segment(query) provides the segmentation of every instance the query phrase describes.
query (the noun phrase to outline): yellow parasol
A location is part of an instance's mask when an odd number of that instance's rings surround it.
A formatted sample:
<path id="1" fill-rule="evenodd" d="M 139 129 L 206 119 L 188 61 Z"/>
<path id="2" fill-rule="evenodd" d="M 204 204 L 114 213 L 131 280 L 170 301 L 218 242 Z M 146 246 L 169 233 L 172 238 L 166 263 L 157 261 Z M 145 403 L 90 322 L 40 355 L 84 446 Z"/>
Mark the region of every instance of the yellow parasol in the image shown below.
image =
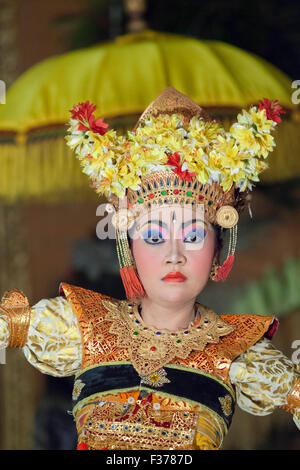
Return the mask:
<path id="1" fill-rule="evenodd" d="M 271 182 L 292 178 L 300 175 L 299 142 L 298 138 L 300 123 L 298 107 L 291 102 L 292 91 L 290 78 L 272 65 L 259 57 L 231 45 L 216 41 L 203 41 L 178 35 L 146 31 L 141 33 L 124 35 L 116 40 L 48 59 L 31 68 L 16 81 L 7 93 L 6 104 L 0 106 L 0 197 L 11 202 L 36 196 L 49 199 L 81 197 L 85 194 L 92 194 L 85 176 L 81 174 L 78 162 L 74 158 L 65 143 L 66 124 L 70 116 L 69 111 L 75 103 L 89 100 L 97 105 L 97 114 L 116 128 L 126 129 L 132 127 L 143 110 L 166 86 L 173 86 L 207 109 L 211 115 L 229 124 L 241 108 L 256 102 L 264 97 L 278 100 L 288 111 L 276 137 L 277 148 L 271 156 L 270 169 L 263 174 L 262 181 Z"/>

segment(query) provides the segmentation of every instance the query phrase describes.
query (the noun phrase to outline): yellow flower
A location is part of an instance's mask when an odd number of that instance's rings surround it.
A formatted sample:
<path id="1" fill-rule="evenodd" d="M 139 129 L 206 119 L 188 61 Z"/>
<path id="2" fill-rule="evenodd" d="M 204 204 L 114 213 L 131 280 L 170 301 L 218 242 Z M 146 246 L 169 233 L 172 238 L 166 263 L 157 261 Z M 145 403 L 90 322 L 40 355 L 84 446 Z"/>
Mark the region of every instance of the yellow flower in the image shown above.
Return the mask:
<path id="1" fill-rule="evenodd" d="M 184 120 L 184 116 L 180 114 L 174 114 L 170 115 L 160 115 L 156 117 L 152 117 L 148 120 L 151 122 L 151 126 L 154 132 L 174 131 L 174 130 L 180 128 L 178 127 L 183 127 Z"/>
<path id="2" fill-rule="evenodd" d="M 268 154 L 272 151 L 275 146 L 274 138 L 271 134 L 265 133 L 258 133 L 256 137 L 260 144 L 260 149 L 257 155 L 267 158 Z"/>
<path id="3" fill-rule="evenodd" d="M 91 158 L 90 159 L 86 158 L 85 163 L 86 172 L 89 174 L 93 174 L 95 175 L 104 170 L 106 166 L 106 162 L 102 160 L 99 158 L 95 159 Z"/>
<path id="4" fill-rule="evenodd" d="M 259 143 L 256 139 L 254 133 L 252 129 L 247 129 L 243 127 L 237 125 L 233 125 L 230 130 L 230 131 L 232 135 L 237 141 L 242 151 L 252 150 L 255 154 L 257 154 L 260 148 Z"/>
<path id="5" fill-rule="evenodd" d="M 171 152 L 177 152 L 181 150 L 182 144 L 182 139 L 181 139 L 179 134 L 176 134 L 176 130 L 175 133 L 170 134 L 166 135 L 159 135 L 155 141 L 163 147 L 164 147 Z"/>
<path id="6" fill-rule="evenodd" d="M 222 178 L 220 184 L 224 190 L 224 191 L 228 191 L 232 186 L 234 183 L 238 183 L 241 180 L 246 178 L 245 172 L 241 169 L 236 173 L 232 174 L 230 170 L 231 169 L 225 169 L 224 172 L 224 177 L 222 174 Z"/>
<path id="7" fill-rule="evenodd" d="M 244 127 L 249 128 L 251 127 L 252 123 L 252 119 L 250 115 L 246 110 L 242 110 L 242 113 L 238 114 L 237 119 L 238 124 L 239 124 Z"/>
<path id="8" fill-rule="evenodd" d="M 118 137 L 116 136 L 116 132 L 112 130 L 111 130 L 102 136 L 99 134 L 91 133 L 92 135 L 92 139 L 94 144 L 93 146 L 93 150 L 96 154 L 99 150 L 101 152 L 103 148 L 110 148 L 118 143 Z"/>
<path id="9" fill-rule="evenodd" d="M 105 172 L 101 175 L 101 179 L 99 180 L 96 178 L 92 178 L 93 183 L 97 193 L 103 193 L 106 195 L 110 194 L 112 182 L 114 175 L 114 169 L 112 168 L 106 168 Z"/>
<path id="10" fill-rule="evenodd" d="M 193 173 L 194 172 L 195 173 L 198 180 L 199 181 L 203 184 L 207 183 L 208 182 L 209 174 L 207 166 L 205 162 L 206 161 L 201 160 L 195 161 L 197 160 L 192 160 L 188 162 L 187 161 L 188 170 Z"/>
<path id="11" fill-rule="evenodd" d="M 223 168 L 223 162 L 220 154 L 215 152 L 216 151 L 211 151 L 208 158 L 208 167 L 213 170 L 216 171 L 216 170 L 221 171 Z"/>
<path id="12" fill-rule="evenodd" d="M 120 180 L 123 186 L 127 188 L 131 188 L 133 190 L 137 190 L 139 187 L 141 181 L 139 176 L 137 175 L 133 172 L 129 172 L 122 178 L 120 178 Z"/>
<path id="13" fill-rule="evenodd" d="M 164 171 L 170 168 L 166 164 L 170 154 L 177 153 L 180 158 L 179 163 L 181 167 L 196 175 L 198 181 L 203 184 L 217 181 L 227 192 L 235 182 L 241 191 L 251 187 L 251 183 L 259 180 L 259 173 L 268 166 L 262 161 L 275 146 L 274 140 L 270 132 L 274 127 L 273 121 L 268 120 L 265 111 L 252 107 L 248 112 L 244 110 L 238 115 L 236 123 L 232 125 L 229 132 L 225 132 L 224 128 L 214 121 L 207 122 L 194 116 L 190 122 L 181 114 L 163 115 L 148 118 L 143 126 L 138 128 L 135 132 L 128 132 L 126 137 L 120 136 L 111 129 L 102 136 L 91 131 L 82 132 L 77 130 L 77 122 L 70 122 L 69 134 L 66 138 L 69 147 L 73 149 L 85 173 L 90 177 L 97 192 L 107 194 L 113 193 L 120 197 L 125 195 L 126 188 L 138 189 L 141 182 L 141 177 L 155 171 Z"/>
<path id="14" fill-rule="evenodd" d="M 231 128 L 232 135 L 236 138 L 240 145 L 242 150 L 252 149 L 254 154 L 266 158 L 269 152 L 272 151 L 274 144 L 274 140 L 270 133 L 270 132 L 274 127 L 274 123 L 272 120 L 268 120 L 266 114 L 265 110 L 257 110 L 256 107 L 252 107 L 248 113 L 244 109 L 242 113 L 237 116 L 238 124 L 234 124 Z"/>
<path id="15" fill-rule="evenodd" d="M 199 119 L 195 117 L 193 117 L 190 122 L 189 131 L 190 136 L 196 140 L 196 145 L 203 146 L 207 146 L 212 144 L 212 142 L 216 140 L 218 135 L 224 132 L 223 128 L 217 123 L 213 121 L 211 122 L 207 122 Z"/>
<path id="16" fill-rule="evenodd" d="M 274 124 L 272 120 L 268 120 L 264 109 L 260 110 L 255 110 L 257 109 L 253 106 L 250 110 L 250 115 L 253 122 L 258 132 L 264 132 L 272 130 L 274 126 Z"/>
<path id="17" fill-rule="evenodd" d="M 236 142 L 233 138 L 226 139 L 219 137 L 220 148 L 222 156 L 223 167 L 229 168 L 233 170 L 244 167 L 245 163 L 243 160 L 251 156 L 240 151 L 240 149 Z"/>
<path id="18" fill-rule="evenodd" d="M 267 168 L 268 168 L 268 164 L 263 160 L 259 159 L 254 159 L 250 161 L 249 160 L 247 167 L 251 174 L 251 179 L 255 181 L 259 181 L 258 176 L 259 174 Z"/>
<path id="19" fill-rule="evenodd" d="M 227 191 L 232 187 L 233 183 L 233 177 L 228 170 L 225 174 L 225 177 L 223 177 L 220 183 L 220 184 L 224 191 Z"/>

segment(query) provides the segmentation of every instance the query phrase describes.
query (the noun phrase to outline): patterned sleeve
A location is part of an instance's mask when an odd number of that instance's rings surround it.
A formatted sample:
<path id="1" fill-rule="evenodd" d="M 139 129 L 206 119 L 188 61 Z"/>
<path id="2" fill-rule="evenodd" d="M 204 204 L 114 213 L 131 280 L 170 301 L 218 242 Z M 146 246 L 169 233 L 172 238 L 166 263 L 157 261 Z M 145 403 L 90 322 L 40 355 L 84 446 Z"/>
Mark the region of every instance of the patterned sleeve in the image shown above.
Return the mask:
<path id="1" fill-rule="evenodd" d="M 23 349 L 26 359 L 35 367 L 43 373 L 60 377 L 73 375 L 80 369 L 82 354 L 82 342 L 76 315 L 75 315 L 71 306 L 65 298 L 60 297 L 49 299 L 43 299 L 31 308 L 30 323 L 26 343 Z M 7 320 L 4 315 L 0 315 L 0 348 L 8 346 L 9 332 Z"/>
<path id="2" fill-rule="evenodd" d="M 8 346 L 9 338 L 9 330 L 6 315 L 1 313 L 0 314 L 0 350 L 3 349 L 4 349 Z"/>
<path id="3" fill-rule="evenodd" d="M 300 375 L 292 361 L 274 347 L 269 339 L 263 338 L 232 362 L 229 372 L 229 376 L 232 383 L 236 388 L 237 404 L 244 410 L 252 414 L 261 416 L 269 414 L 277 407 L 291 410 L 288 405 L 290 393 L 298 389 Z M 300 401 L 294 399 L 295 406 L 292 411 L 295 424 L 300 430 Z"/>

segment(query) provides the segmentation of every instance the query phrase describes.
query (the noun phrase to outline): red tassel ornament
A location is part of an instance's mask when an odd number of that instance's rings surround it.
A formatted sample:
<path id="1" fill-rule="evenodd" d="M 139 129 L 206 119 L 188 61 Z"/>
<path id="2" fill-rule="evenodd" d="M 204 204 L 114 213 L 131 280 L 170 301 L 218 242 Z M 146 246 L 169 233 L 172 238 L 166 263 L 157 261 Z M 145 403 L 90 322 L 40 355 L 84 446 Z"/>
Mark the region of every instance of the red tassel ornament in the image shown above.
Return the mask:
<path id="1" fill-rule="evenodd" d="M 210 277 L 214 281 L 218 282 L 219 281 L 225 281 L 229 274 L 232 268 L 234 262 L 235 254 L 234 256 L 237 240 L 237 224 L 230 228 L 230 236 L 228 252 L 226 259 L 221 266 L 215 263 Z"/>
<path id="2" fill-rule="evenodd" d="M 127 232 L 123 231 L 117 231 L 117 251 L 119 262 L 120 268 L 120 272 L 122 280 L 126 294 L 127 299 L 134 300 L 146 296 L 146 294 L 137 272 L 135 268 L 134 263 L 129 245 L 127 236 Z"/>
<path id="3" fill-rule="evenodd" d="M 234 262 L 235 257 L 234 254 L 232 254 L 228 256 L 228 257 L 221 266 L 216 269 L 215 272 L 212 277 L 214 281 L 225 281 L 231 270 Z"/>
<path id="4" fill-rule="evenodd" d="M 122 280 L 126 294 L 127 299 L 135 300 L 146 295 L 142 284 L 135 269 L 133 265 L 129 266 L 125 266 L 120 268 L 120 272 Z"/>

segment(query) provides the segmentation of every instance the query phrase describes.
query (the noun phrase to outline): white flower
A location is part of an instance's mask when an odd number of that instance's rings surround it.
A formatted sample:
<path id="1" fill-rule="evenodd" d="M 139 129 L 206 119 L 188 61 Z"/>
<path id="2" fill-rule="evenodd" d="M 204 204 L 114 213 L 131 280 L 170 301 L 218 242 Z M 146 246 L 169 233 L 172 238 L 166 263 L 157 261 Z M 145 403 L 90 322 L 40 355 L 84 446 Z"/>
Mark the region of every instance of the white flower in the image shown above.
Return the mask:
<path id="1" fill-rule="evenodd" d="M 184 162 L 181 168 L 181 171 L 185 171 L 189 169 L 188 166 L 187 162 Z"/>
<path id="2" fill-rule="evenodd" d="M 219 183 L 220 181 L 221 174 L 219 170 L 214 170 L 210 169 L 209 173 L 209 177 L 210 179 L 209 184 L 213 183 L 211 182 L 215 182 Z"/>
<path id="3" fill-rule="evenodd" d="M 82 142 L 82 133 L 80 132 L 73 132 L 70 136 L 69 140 L 68 141 L 69 146 L 73 147 L 73 146 L 77 145 L 77 144 Z"/>

